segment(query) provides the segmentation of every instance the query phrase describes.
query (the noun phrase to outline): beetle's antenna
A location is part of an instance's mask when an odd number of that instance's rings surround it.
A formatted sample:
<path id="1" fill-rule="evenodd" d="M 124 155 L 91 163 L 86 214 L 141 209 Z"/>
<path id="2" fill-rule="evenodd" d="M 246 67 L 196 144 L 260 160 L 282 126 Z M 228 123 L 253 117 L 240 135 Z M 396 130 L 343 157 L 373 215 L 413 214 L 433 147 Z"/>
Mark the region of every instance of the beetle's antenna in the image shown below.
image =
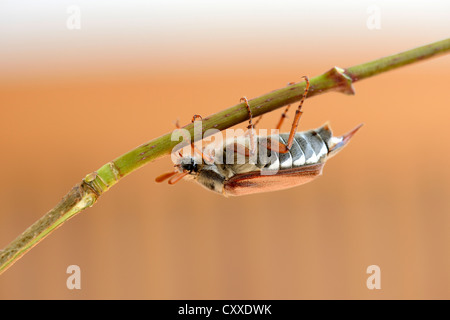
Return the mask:
<path id="1" fill-rule="evenodd" d="M 170 178 L 179 172 L 175 171 L 172 171 L 174 172 L 168 172 L 161 175 L 155 178 L 155 181 L 158 183 L 160 183 Z"/>
<path id="2" fill-rule="evenodd" d="M 180 173 L 176 175 L 169 179 L 168 183 L 171 185 L 175 184 L 176 183 L 186 176 L 189 173 L 187 172 L 183 172 L 181 173 Z"/>

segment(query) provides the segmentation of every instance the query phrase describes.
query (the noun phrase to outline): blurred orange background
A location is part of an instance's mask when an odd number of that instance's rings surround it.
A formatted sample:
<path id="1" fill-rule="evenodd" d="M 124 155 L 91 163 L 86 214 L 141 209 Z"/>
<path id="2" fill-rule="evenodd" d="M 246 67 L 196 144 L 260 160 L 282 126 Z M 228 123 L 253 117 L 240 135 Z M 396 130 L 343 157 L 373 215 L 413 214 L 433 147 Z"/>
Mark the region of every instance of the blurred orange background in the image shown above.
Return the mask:
<path id="1" fill-rule="evenodd" d="M 97 204 L 63 225 L 0 276 L 0 299 L 428 299 L 450 299 L 450 151 L 448 139 L 450 56 L 440 57 L 399 69 L 356 83 L 356 96 L 328 93 L 306 101 L 300 126 L 303 131 L 320 125 L 329 120 L 336 134 L 342 134 L 363 121 L 365 125 L 346 149 L 327 164 L 321 178 L 303 186 L 285 191 L 225 199 L 191 182 L 180 182 L 175 186 L 157 185 L 153 178 L 173 167 L 169 157 L 159 159 L 130 175 L 101 197 Z M 5 1 L 0 4 L 0 144 L 2 176 L 0 182 L 0 247 L 4 247 L 56 204 L 83 177 L 109 161 L 143 143 L 174 129 L 173 121 L 189 122 L 193 114 L 208 115 L 236 104 L 241 96 L 255 97 L 299 80 L 302 75 L 316 76 L 335 66 L 348 67 L 448 37 L 450 4 L 440 1 L 384 2 L 370 1 L 266 2 L 234 1 L 222 2 L 104 1 L 44 1 L 38 6 L 31 1 Z M 67 290 L 67 266 L 78 265 L 81 269 L 81 290 Z M 381 270 L 381 290 L 368 290 L 366 267 L 377 264 Z M 71 4 L 80 8 L 80 29 L 70 30 L 66 26 Z M 259 128 L 274 128 L 282 110 L 264 116 Z M 374 4 L 379 11 L 380 29 L 371 30 L 367 25 Z"/>

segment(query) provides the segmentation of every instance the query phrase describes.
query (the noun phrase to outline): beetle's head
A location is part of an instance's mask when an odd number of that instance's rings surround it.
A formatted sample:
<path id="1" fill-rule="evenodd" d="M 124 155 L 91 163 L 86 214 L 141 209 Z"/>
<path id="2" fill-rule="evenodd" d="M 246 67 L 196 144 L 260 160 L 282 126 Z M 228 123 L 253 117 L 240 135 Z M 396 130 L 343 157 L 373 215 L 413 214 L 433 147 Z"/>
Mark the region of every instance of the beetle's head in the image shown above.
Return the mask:
<path id="1" fill-rule="evenodd" d="M 197 175 L 201 165 L 201 163 L 196 162 L 196 161 L 195 157 L 187 156 L 179 158 L 175 166 L 179 172 L 186 173 L 193 175 Z"/>
<path id="2" fill-rule="evenodd" d="M 168 184 L 174 184 L 184 178 L 184 177 L 189 175 L 194 176 L 198 176 L 200 169 L 201 171 L 202 163 L 198 163 L 194 157 L 188 156 L 181 157 L 176 161 L 175 168 L 176 170 L 171 172 L 165 173 L 157 177 L 155 181 L 159 183 L 168 180 Z"/>

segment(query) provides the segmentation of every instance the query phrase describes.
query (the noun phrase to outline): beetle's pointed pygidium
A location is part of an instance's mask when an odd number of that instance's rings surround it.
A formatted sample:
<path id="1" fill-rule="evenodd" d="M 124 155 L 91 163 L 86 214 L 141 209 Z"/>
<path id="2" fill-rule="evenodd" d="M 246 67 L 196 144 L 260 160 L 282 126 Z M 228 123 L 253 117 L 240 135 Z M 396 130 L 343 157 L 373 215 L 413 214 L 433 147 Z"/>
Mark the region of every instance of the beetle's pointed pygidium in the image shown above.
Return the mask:
<path id="1" fill-rule="evenodd" d="M 362 123 L 349 132 L 340 137 L 333 137 L 330 139 L 329 148 L 328 158 L 329 158 L 337 154 L 344 147 L 345 147 L 354 135 L 363 125 L 363 123 Z"/>

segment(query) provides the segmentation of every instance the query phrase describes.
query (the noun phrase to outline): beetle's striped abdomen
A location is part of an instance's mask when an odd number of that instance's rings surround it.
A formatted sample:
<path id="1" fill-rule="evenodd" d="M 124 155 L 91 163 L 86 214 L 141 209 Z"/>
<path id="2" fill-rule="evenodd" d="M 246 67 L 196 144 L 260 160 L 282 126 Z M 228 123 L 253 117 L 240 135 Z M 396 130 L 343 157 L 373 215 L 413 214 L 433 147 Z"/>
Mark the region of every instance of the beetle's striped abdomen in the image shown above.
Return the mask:
<path id="1" fill-rule="evenodd" d="M 269 152 L 268 156 L 272 157 L 265 167 L 266 169 L 279 170 L 300 167 L 306 165 L 314 164 L 322 162 L 328 154 L 328 142 L 332 136 L 332 132 L 327 125 L 326 125 L 317 129 L 303 132 L 299 132 L 295 134 L 292 146 L 288 153 L 274 153 L 272 154 Z M 281 133 L 278 137 L 278 141 L 286 145 L 289 137 L 289 133 Z M 263 148 L 262 143 L 258 147 Z"/>

